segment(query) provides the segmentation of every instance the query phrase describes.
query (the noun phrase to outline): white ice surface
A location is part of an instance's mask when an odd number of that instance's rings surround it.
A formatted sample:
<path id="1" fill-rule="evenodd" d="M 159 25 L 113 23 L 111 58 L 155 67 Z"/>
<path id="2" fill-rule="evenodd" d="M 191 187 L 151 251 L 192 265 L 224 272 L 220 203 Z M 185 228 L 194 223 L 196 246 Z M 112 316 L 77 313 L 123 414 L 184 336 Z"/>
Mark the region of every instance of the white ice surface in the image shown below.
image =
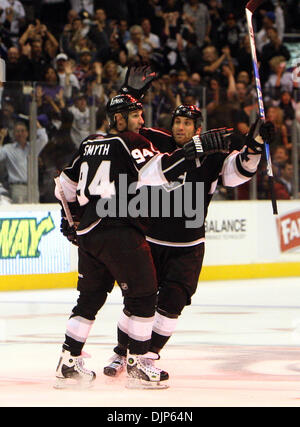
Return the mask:
<path id="1" fill-rule="evenodd" d="M 79 391 L 53 389 L 55 371 L 64 337 L 66 322 L 78 296 L 77 291 L 71 289 L 0 293 L 0 407 L 174 407 L 223 407 L 252 406 L 283 407 L 300 406 L 300 278 L 283 279 L 243 280 L 218 282 L 200 282 L 198 289 L 191 306 L 185 309 L 178 323 L 177 330 L 163 351 L 158 365 L 170 373 L 169 390 L 125 390 L 125 375 L 113 381 L 102 374 L 103 367 L 111 355 L 116 337 L 116 324 L 122 307 L 119 289 L 115 288 L 105 305 L 98 315 L 85 348 L 85 352 L 90 353 L 92 358 L 86 360 L 86 365 L 98 374 L 92 389 Z"/>

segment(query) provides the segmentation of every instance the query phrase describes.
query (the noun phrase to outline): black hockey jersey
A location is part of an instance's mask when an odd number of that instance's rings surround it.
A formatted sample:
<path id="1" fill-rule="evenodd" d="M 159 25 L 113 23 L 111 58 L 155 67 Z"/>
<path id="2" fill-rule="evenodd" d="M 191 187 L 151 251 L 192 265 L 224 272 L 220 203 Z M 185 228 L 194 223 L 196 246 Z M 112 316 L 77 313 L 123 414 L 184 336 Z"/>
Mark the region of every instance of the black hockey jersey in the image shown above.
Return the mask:
<path id="1" fill-rule="evenodd" d="M 67 201 L 72 202 L 78 200 L 79 204 L 85 207 L 76 234 L 83 234 L 89 231 L 104 218 L 129 221 L 144 230 L 146 221 L 145 220 L 148 216 L 147 207 L 143 210 L 145 218 L 139 218 L 141 210 L 137 204 L 147 204 L 148 196 L 144 193 L 141 197 L 134 200 L 141 189 L 150 186 L 158 186 L 174 180 L 188 169 L 196 168 L 196 161 L 186 161 L 183 150 L 177 149 L 171 154 L 162 154 L 153 146 L 151 142 L 141 135 L 129 131 L 116 135 L 111 134 L 105 137 L 98 135 L 91 135 L 82 142 L 78 151 L 70 165 L 60 174 L 60 179 Z M 57 188 L 55 192 L 57 198 L 61 199 Z"/>
<path id="2" fill-rule="evenodd" d="M 207 215 L 208 207 L 218 182 L 219 177 L 222 177 L 224 185 L 232 187 L 239 185 L 247 181 L 254 175 L 260 156 L 250 156 L 249 163 L 242 159 L 240 152 L 234 150 L 230 155 L 219 153 L 206 156 L 201 161 L 201 166 L 196 169 L 190 169 L 172 184 L 168 183 L 161 186 L 161 195 L 160 204 L 166 205 L 169 199 L 170 206 L 169 213 L 166 208 L 164 213 L 160 209 L 160 217 L 154 218 L 152 216 L 147 233 L 147 240 L 150 242 L 170 246 L 188 246 L 195 245 L 204 241 L 205 235 L 205 227 L 204 222 Z M 171 152 L 177 147 L 175 141 L 170 133 L 161 129 L 149 128 L 141 128 L 140 133 L 152 142 L 155 147 L 161 152 Z"/>

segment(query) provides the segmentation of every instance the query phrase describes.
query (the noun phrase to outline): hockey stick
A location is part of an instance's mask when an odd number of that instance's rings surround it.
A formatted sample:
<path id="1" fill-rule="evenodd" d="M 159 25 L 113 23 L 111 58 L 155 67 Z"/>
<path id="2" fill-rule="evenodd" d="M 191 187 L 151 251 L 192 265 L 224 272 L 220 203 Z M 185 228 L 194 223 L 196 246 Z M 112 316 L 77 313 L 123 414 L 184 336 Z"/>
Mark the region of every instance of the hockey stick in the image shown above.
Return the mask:
<path id="1" fill-rule="evenodd" d="M 252 59 L 256 88 L 258 100 L 259 114 L 260 118 L 265 121 L 265 113 L 263 100 L 261 86 L 256 50 L 255 39 L 252 21 L 253 14 L 255 11 L 265 0 L 250 0 L 246 5 L 246 15 L 250 42 Z M 278 214 L 277 205 L 274 189 L 274 180 L 272 168 L 272 163 L 270 153 L 269 143 L 266 141 L 264 141 L 264 148 L 267 164 L 267 172 L 270 192 L 273 210 L 273 214 Z"/>
<path id="2" fill-rule="evenodd" d="M 74 226 L 74 222 L 71 214 L 69 206 L 67 201 L 62 187 L 60 181 L 59 177 L 55 177 L 54 180 L 57 186 L 61 199 L 61 201 L 69 226 L 72 227 Z"/>

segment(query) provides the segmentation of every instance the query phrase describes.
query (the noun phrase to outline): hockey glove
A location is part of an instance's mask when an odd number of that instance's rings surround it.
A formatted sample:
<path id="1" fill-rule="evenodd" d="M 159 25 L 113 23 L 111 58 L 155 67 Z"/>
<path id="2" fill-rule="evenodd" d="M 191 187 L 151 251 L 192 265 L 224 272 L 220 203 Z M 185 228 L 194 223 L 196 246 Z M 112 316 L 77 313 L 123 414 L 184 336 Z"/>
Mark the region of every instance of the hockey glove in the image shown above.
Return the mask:
<path id="1" fill-rule="evenodd" d="M 70 226 L 66 218 L 62 217 L 61 221 L 60 230 L 65 237 L 73 244 L 77 246 L 78 246 L 76 230 L 75 226 Z"/>
<path id="2" fill-rule="evenodd" d="M 124 84 L 120 90 L 121 94 L 128 94 L 132 96 L 137 99 L 142 99 L 150 86 L 152 81 L 156 78 L 156 74 L 151 68 L 151 66 L 147 65 L 134 65 L 136 66 L 129 67 L 127 71 L 125 79 Z"/>
<path id="3" fill-rule="evenodd" d="M 78 246 L 76 230 L 79 223 L 85 207 L 81 207 L 77 201 L 75 202 L 69 202 L 68 204 L 72 217 L 74 224 L 75 225 L 71 226 L 70 225 L 66 217 L 66 215 L 64 210 L 62 207 L 61 213 L 61 217 L 62 215 L 60 230 L 65 237 L 72 243 L 77 246 Z"/>
<path id="4" fill-rule="evenodd" d="M 263 146 L 264 142 L 272 144 L 275 138 L 275 129 L 274 125 L 270 122 L 266 122 L 259 117 L 251 127 L 246 137 L 246 144 L 247 148 L 246 150 L 246 154 L 262 154 L 263 150 Z M 249 148 L 254 152 L 249 152 L 248 148 Z"/>
<path id="5" fill-rule="evenodd" d="M 224 128 L 219 128 L 208 131 L 200 135 L 193 136 L 192 140 L 185 144 L 183 148 L 187 160 L 191 160 L 207 155 L 217 153 L 229 153 L 230 138 L 228 138 L 232 133 L 234 129 Z"/>

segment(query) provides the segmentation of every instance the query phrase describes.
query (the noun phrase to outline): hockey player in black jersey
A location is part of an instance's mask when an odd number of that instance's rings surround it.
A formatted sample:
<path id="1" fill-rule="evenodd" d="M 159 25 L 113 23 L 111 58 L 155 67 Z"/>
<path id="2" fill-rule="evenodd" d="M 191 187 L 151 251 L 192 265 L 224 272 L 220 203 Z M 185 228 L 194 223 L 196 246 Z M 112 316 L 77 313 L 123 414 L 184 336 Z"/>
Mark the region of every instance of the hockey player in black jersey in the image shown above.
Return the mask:
<path id="1" fill-rule="evenodd" d="M 247 138 L 247 144 L 241 152 L 223 153 L 217 153 L 204 156 L 200 159 L 201 167 L 185 172 L 175 185 L 169 184 L 162 185 L 162 191 L 170 192 L 170 217 L 152 218 L 146 238 L 150 245 L 157 274 L 159 292 L 150 348 L 153 353 L 158 354 L 170 338 L 176 327 L 177 320 L 185 306 L 191 304 L 191 298 L 196 290 L 204 256 L 204 247 L 205 235 L 204 220 L 207 214 L 208 207 L 220 177 L 225 186 L 235 187 L 249 180 L 255 173 L 261 156 L 263 139 L 272 142 L 274 131 L 272 125 L 258 120 L 252 127 Z M 160 129 L 146 128 L 141 128 L 140 133 L 145 136 L 162 152 L 171 152 L 176 148 L 185 146 L 192 137 L 196 138 L 201 132 L 202 114 L 196 106 L 181 105 L 174 110 L 172 120 L 172 134 Z M 197 183 L 202 183 L 203 222 L 197 226 L 193 226 L 191 219 L 184 215 L 179 217 L 175 215 L 176 192 L 187 191 L 191 193 L 193 202 L 199 197 Z M 104 374 L 112 376 L 116 376 L 124 369 L 128 338 L 127 333 L 127 326 L 128 320 L 126 312 L 122 312 L 118 325 L 118 345 L 114 348 L 115 353 L 110 364 L 104 368 Z"/>
<path id="2" fill-rule="evenodd" d="M 138 380 L 138 386 L 162 388 L 168 377 L 167 373 L 154 366 L 154 361 L 157 355 L 148 351 L 150 344 L 156 304 L 157 286 L 156 274 L 149 246 L 145 239 L 145 225 L 138 219 L 131 215 L 130 210 L 125 210 L 125 214 L 120 214 L 124 209 L 123 198 L 127 207 L 135 195 L 127 189 L 133 185 L 137 187 L 167 185 L 189 169 L 196 169 L 200 158 L 207 153 L 219 151 L 228 151 L 227 130 L 215 131 L 213 134 L 191 140 L 183 149 L 178 148 L 168 154 L 162 154 L 144 137 L 138 133 L 143 123 L 142 114 L 142 105 L 130 95 L 118 95 L 110 101 L 107 108 L 112 132 L 106 137 L 93 134 L 83 141 L 73 161 L 60 175 L 60 182 L 66 198 L 72 208 L 80 210 L 76 236 L 68 236 L 78 243 L 79 273 L 78 283 L 79 297 L 68 321 L 62 353 L 57 370 L 57 387 L 66 387 L 69 379 L 88 384 L 95 378 L 95 373 L 84 368 L 82 357 L 82 350 L 97 313 L 104 303 L 116 280 L 121 287 L 124 300 L 124 312 L 128 321 L 126 327 L 128 340 L 127 369 L 130 384 Z M 115 207 L 117 209 L 107 210 L 108 216 L 103 215 L 105 206 Z M 56 197 L 60 199 L 60 193 L 56 188 Z M 64 226 L 65 234 L 68 234 L 68 227 Z"/>

